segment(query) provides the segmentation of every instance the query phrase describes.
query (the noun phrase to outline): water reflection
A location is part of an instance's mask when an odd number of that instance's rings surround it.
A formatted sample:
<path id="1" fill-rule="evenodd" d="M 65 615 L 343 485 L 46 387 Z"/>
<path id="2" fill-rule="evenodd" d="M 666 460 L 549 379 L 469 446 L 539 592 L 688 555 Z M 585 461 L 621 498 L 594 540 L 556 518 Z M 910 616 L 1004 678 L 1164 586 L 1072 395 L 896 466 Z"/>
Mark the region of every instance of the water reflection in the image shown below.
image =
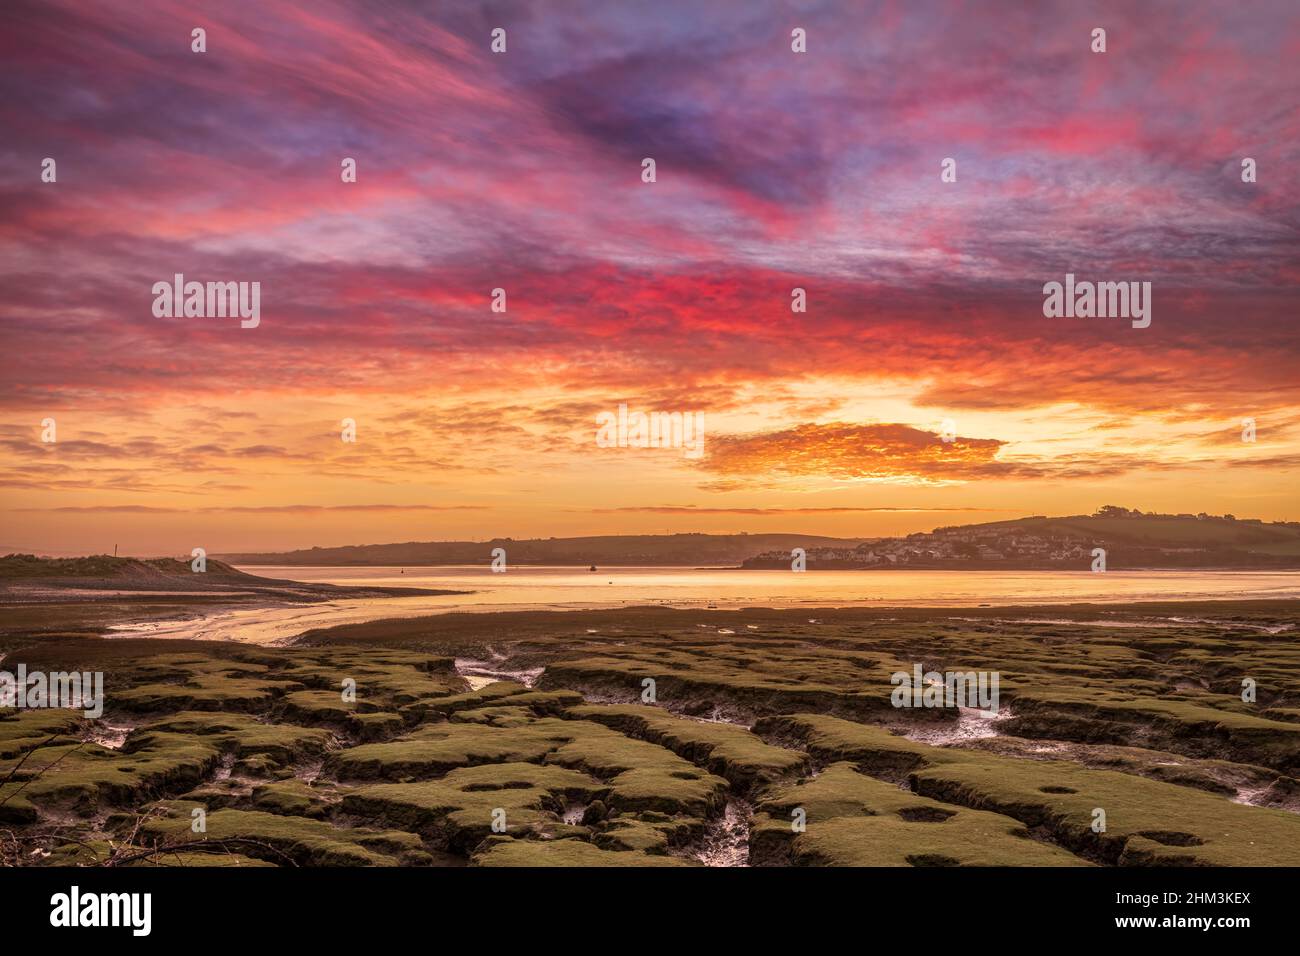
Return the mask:
<path id="1" fill-rule="evenodd" d="M 312 628 L 455 611 L 552 610 L 654 605 L 701 608 L 832 606 L 952 606 L 1096 603 L 1167 600 L 1300 598 L 1300 572 L 1113 571 L 1107 573 L 1043 571 L 857 571 L 796 573 L 779 571 L 666 568 L 609 568 L 593 574 L 585 568 L 513 567 L 502 575 L 483 567 L 396 568 L 244 567 L 249 573 L 315 583 L 401 586 L 473 591 L 469 594 L 333 601 L 318 604 L 214 610 L 194 619 L 121 626 L 119 630 L 132 636 L 225 639 L 269 643 L 286 640 Z"/>

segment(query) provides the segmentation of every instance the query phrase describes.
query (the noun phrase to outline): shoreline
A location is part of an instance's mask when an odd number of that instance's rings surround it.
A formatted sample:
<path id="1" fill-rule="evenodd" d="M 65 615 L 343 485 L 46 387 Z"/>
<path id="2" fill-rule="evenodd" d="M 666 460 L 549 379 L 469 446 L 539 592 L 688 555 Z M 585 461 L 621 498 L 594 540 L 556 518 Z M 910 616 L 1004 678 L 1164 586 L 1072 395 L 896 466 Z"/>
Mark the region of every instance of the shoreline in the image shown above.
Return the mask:
<path id="1" fill-rule="evenodd" d="M 191 601 L 195 603 L 217 601 L 240 604 L 270 599 L 282 604 L 312 604 L 347 599 L 459 596 L 475 593 L 468 590 L 374 586 L 349 586 L 267 579 L 267 583 L 229 588 L 218 587 L 190 590 L 161 588 L 125 587 L 118 583 L 52 583 L 48 581 L 17 584 L 6 582 L 0 585 L 0 608 L 75 603 L 109 603 L 122 599 Z"/>
<path id="2" fill-rule="evenodd" d="M 745 623 L 801 624 L 806 623 L 845 624 L 856 620 L 900 622 L 939 619 L 997 620 L 1003 618 L 1021 621 L 1047 613 L 1079 625 L 1104 614 L 1130 618 L 1134 624 L 1149 622 L 1153 617 L 1232 612 L 1242 616 L 1300 614 L 1300 599 L 1237 599 L 1114 603 L 1029 604 L 993 606 L 826 606 L 791 608 L 745 607 L 741 608 L 679 608 L 651 605 L 612 608 L 494 611 L 454 611 L 413 617 L 379 618 L 359 624 L 345 624 L 309 630 L 297 636 L 288 646 L 304 646 L 321 639 L 381 641 L 398 637 L 404 631 L 423 631 L 440 624 L 441 638 L 454 631 L 489 632 L 509 626 L 525 629 L 541 627 L 623 623 L 630 626 L 661 622 L 670 626 L 698 623 L 728 623 L 722 618 L 740 618 Z M 694 615 L 710 617 L 708 622 L 692 621 Z M 807 620 L 807 614 L 815 615 L 814 621 Z"/>
<path id="3" fill-rule="evenodd" d="M 1007 572 L 1090 573 L 1088 569 L 1056 564 L 1037 564 L 1006 562 L 971 562 L 947 564 L 882 564 L 841 567 L 810 564 L 803 573 L 820 572 L 901 571 L 934 572 Z M 789 562 L 749 566 L 733 565 L 658 564 L 607 562 L 591 573 L 589 564 L 553 563 L 521 563 L 510 565 L 517 570 L 563 570 L 597 574 L 609 571 L 643 570 L 684 571 L 790 571 Z M 250 573 L 257 569 L 342 571 L 351 570 L 381 571 L 390 570 L 490 569 L 490 563 L 449 563 L 432 564 L 244 564 L 231 566 Z M 1275 573 L 1300 572 L 1300 563 L 1245 565 L 1239 564 L 1170 566 L 1166 565 L 1110 566 L 1105 573 Z"/>
<path id="4" fill-rule="evenodd" d="M 150 579 L 18 577 L 0 583 L 0 606 L 7 612 L 0 628 L 0 652 L 28 640 L 60 635 L 116 640 L 211 641 L 282 647 L 332 632 L 399 634 L 421 629 L 443 632 L 593 620 L 717 622 L 767 620 L 775 623 L 819 619 L 855 621 L 1024 619 L 1032 614 L 1050 621 L 1137 621 L 1143 616 L 1218 616 L 1261 608 L 1291 613 L 1300 608 L 1300 596 L 1287 575 L 1258 579 L 1258 572 L 1234 571 L 1202 581 L 1188 571 L 1144 581 L 1140 572 L 1113 571 L 1115 586 L 1105 592 L 1089 572 L 1041 579 L 976 570 L 956 575 L 938 568 L 940 586 L 905 584 L 890 594 L 868 596 L 873 589 L 808 587 L 809 579 L 780 577 L 778 586 L 744 584 L 734 587 L 682 569 L 644 568 L 608 579 L 620 586 L 607 591 L 599 574 L 590 586 L 561 577 L 555 586 L 525 565 L 515 575 L 463 575 L 472 588 L 448 588 L 460 579 L 454 575 L 434 577 L 435 587 L 396 587 L 382 571 L 374 578 L 331 577 L 332 567 L 320 566 L 304 581 L 282 577 L 293 569 L 258 566 L 270 576 L 229 568 L 205 578 L 203 590 L 193 590 L 191 574 L 171 575 L 160 588 Z"/>
<path id="5" fill-rule="evenodd" d="M 1300 598 L 1230 598 L 1150 601 L 945 605 L 904 604 L 705 607 L 679 607 L 649 604 L 578 608 L 450 608 L 441 612 L 400 615 L 385 614 L 384 602 L 377 603 L 369 619 L 305 626 L 271 642 L 191 633 L 155 634 L 152 628 L 218 619 L 221 614 L 275 612 L 323 606 L 273 602 L 258 606 L 223 602 L 125 601 L 74 602 L 1 606 L 10 620 L 0 630 L 0 652 L 65 639 L 122 642 L 156 642 L 259 646 L 307 646 L 315 642 L 408 642 L 413 636 L 435 634 L 441 638 L 494 633 L 536 633 L 549 628 L 638 626 L 648 624 L 711 626 L 762 624 L 836 624 L 935 621 L 1009 621 L 1029 624 L 1033 619 L 1100 627 L 1173 627 L 1209 616 L 1217 619 L 1244 618 L 1240 625 L 1252 628 L 1250 618 L 1300 614 Z M 43 611 L 38 620 L 23 620 L 17 611 Z"/>

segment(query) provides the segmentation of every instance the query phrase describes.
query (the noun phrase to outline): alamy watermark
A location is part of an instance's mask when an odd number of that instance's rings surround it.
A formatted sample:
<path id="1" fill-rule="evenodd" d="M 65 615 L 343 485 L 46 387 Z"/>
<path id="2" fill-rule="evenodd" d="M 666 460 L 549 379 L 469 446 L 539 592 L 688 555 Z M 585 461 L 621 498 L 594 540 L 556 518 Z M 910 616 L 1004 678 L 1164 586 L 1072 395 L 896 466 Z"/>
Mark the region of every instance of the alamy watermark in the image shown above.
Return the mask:
<path id="1" fill-rule="evenodd" d="M 54 672 L 47 674 L 38 671 L 28 672 L 26 664 L 19 664 L 15 674 L 6 670 L 0 672 L 0 708 L 34 709 L 39 708 L 54 708 L 82 710 L 86 718 L 94 719 L 103 715 L 103 672 Z"/>
<path id="2" fill-rule="evenodd" d="M 67 893 L 55 893 L 51 898 L 50 926 L 58 928 L 95 927 L 129 927 L 134 937 L 148 936 L 151 931 L 151 893 L 145 892 L 98 893 L 81 891 L 78 885 L 73 885 Z"/>
<path id="3" fill-rule="evenodd" d="M 702 411 L 690 412 L 630 412 L 626 403 L 618 405 L 617 412 L 606 411 L 596 414 L 597 433 L 596 440 L 599 447 L 679 448 L 683 450 L 683 458 L 699 458 L 703 453 L 705 438 L 704 415 Z"/>
<path id="4" fill-rule="evenodd" d="M 241 328 L 256 328 L 260 323 L 260 281 L 236 281 L 202 283 L 195 281 L 186 282 L 182 273 L 176 273 L 170 283 L 164 280 L 153 284 L 152 291 L 155 297 L 152 310 L 155 318 L 212 318 L 241 317 Z"/>
<path id="5" fill-rule="evenodd" d="M 991 716 L 997 714 L 999 707 L 999 671 L 952 671 L 941 673 L 936 671 L 924 672 L 921 664 L 916 663 L 911 674 L 897 671 L 891 675 L 891 684 L 898 685 L 891 693 L 891 703 L 898 708 L 917 708 L 962 707 L 982 710 Z"/>
<path id="6" fill-rule="evenodd" d="M 1054 281 L 1045 284 L 1042 291 L 1045 298 L 1042 311 L 1044 316 L 1050 318 L 1129 318 L 1134 329 L 1150 327 L 1152 314 L 1151 281 L 1105 282 L 1075 281 L 1074 273 L 1066 273 L 1064 284 Z"/>

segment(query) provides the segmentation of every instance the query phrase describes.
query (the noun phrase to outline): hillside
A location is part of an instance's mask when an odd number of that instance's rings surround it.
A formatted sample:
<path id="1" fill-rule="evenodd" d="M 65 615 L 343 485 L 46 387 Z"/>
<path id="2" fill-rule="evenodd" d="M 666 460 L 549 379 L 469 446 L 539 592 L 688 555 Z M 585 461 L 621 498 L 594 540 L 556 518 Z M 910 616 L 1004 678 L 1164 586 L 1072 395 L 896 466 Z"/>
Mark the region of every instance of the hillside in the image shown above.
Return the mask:
<path id="1" fill-rule="evenodd" d="M 1132 512 L 1121 514 L 1111 505 L 1096 514 L 1051 518 L 1041 516 L 958 528 L 937 528 L 935 534 L 977 528 L 992 530 L 1004 529 L 1010 532 L 1091 537 L 1134 546 L 1178 547 L 1212 549 L 1234 549 L 1265 554 L 1300 554 L 1300 524 L 1293 522 L 1265 524 L 1258 519 L 1238 519 L 1233 516 L 1143 514 Z"/>
<path id="2" fill-rule="evenodd" d="M 770 550 L 789 550 L 796 547 L 855 547 L 862 539 L 842 539 L 823 536 L 777 533 L 773 534 L 697 534 L 605 536 L 513 540 L 425 542 L 306 549 L 280 553 L 237 553 L 220 555 L 223 560 L 236 565 L 361 566 L 420 566 L 490 564 L 492 549 L 504 548 L 511 565 L 600 566 L 734 566 L 753 555 Z"/>
<path id="3" fill-rule="evenodd" d="M 1265 523 L 1257 519 L 1238 519 L 1234 516 L 1149 514 L 1109 505 L 1094 514 L 1059 517 L 1040 516 L 971 525 L 945 527 L 900 538 L 870 539 L 851 549 L 836 548 L 809 549 L 807 559 L 808 569 L 852 569 L 881 567 L 1003 569 L 1091 568 L 1094 548 L 1105 549 L 1107 569 L 1194 568 L 1300 568 L 1300 522 Z M 748 569 L 789 567 L 789 552 L 775 550 L 754 556 L 743 563 Z"/>

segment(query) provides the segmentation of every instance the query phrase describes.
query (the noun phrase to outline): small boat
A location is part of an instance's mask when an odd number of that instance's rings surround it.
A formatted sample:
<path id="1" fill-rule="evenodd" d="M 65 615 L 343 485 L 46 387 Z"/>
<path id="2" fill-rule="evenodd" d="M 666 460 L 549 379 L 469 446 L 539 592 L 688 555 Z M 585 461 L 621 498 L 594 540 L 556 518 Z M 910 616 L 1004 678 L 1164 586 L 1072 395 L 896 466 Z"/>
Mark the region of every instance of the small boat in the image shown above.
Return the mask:
<path id="1" fill-rule="evenodd" d="M 597 568 L 594 564 L 589 567 L 589 571 L 592 572 L 597 572 Z"/>

